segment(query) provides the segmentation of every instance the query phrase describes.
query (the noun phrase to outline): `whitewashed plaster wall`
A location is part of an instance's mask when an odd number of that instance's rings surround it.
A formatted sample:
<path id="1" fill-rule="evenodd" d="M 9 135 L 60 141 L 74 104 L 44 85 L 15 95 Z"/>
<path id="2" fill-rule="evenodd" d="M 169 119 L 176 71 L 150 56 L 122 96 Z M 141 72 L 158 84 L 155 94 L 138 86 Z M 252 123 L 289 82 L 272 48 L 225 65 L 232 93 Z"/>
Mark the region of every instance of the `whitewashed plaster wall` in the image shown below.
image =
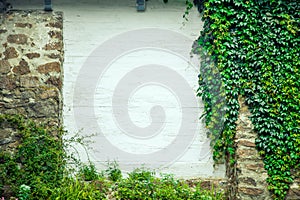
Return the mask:
<path id="1" fill-rule="evenodd" d="M 88 150 L 90 159 L 101 169 L 105 168 L 106 162 L 116 160 L 125 171 L 139 166 L 159 168 L 161 172 L 173 173 L 178 177 L 190 178 L 195 177 L 224 177 L 224 166 L 214 170 L 211 153 L 204 153 L 203 147 L 206 140 L 206 131 L 202 122 L 198 119 L 203 110 L 203 105 L 200 100 L 195 98 L 197 88 L 199 61 L 196 57 L 190 58 L 189 53 L 193 42 L 198 36 L 203 25 L 196 9 L 192 10 L 189 16 L 189 21 L 185 21 L 182 17 L 185 10 L 184 0 L 169 0 L 169 4 L 165 4 L 160 0 L 148 0 L 146 12 L 136 12 L 134 0 L 81 0 L 73 1 L 53 0 L 53 8 L 64 12 L 64 40 L 65 50 L 63 94 L 64 98 L 64 125 L 70 137 L 78 132 L 82 135 L 96 134 L 90 139 L 94 142 L 90 145 L 92 149 Z M 24 2 L 16 1 L 11 1 L 15 9 L 43 9 L 43 1 L 32 0 Z M 167 72 L 149 71 L 144 67 L 159 70 L 161 66 L 166 67 L 182 78 L 166 77 L 166 83 L 159 83 Z M 82 146 L 77 146 L 82 158 L 86 161 L 86 155 Z M 186 100 L 186 95 L 190 95 L 191 90 L 197 103 L 192 100 Z M 140 82 L 143 75 L 148 80 L 154 77 L 154 81 Z M 144 128 L 152 124 L 154 132 Z M 190 116 L 183 119 L 182 114 L 186 112 Z M 182 81 L 187 84 L 190 91 L 185 91 L 187 86 L 183 86 Z M 131 74 L 136 69 L 143 70 L 138 72 Z M 164 85 L 171 81 L 172 86 Z M 144 131 L 140 136 L 137 130 Z M 131 86 L 136 88 L 129 92 Z M 120 95 L 113 93 L 118 91 Z M 117 123 L 118 119 L 121 125 Z"/>

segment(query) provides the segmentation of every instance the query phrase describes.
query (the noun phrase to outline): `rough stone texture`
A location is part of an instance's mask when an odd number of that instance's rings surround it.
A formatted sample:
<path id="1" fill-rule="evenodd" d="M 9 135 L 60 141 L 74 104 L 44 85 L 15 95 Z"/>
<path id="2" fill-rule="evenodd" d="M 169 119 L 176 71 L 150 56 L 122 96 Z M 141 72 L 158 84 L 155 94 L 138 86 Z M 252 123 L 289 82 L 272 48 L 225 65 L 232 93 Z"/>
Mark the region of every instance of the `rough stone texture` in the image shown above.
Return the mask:
<path id="1" fill-rule="evenodd" d="M 6 30 L 0 30 L 0 34 L 5 33 L 8 31 Z"/>
<path id="2" fill-rule="evenodd" d="M 28 23 L 15 23 L 15 27 L 27 28 L 31 29 L 29 28 L 32 28 L 32 24 Z"/>
<path id="3" fill-rule="evenodd" d="M 236 199 L 243 199 L 241 200 L 253 199 L 262 200 L 271 199 L 267 186 L 265 179 L 267 178 L 267 173 L 263 166 L 263 162 L 258 154 L 258 152 L 255 147 L 255 139 L 257 136 L 253 129 L 254 128 L 249 118 L 251 114 L 248 108 L 245 104 L 243 99 L 241 98 L 239 99 L 240 105 L 240 112 L 237 123 L 237 129 L 235 141 L 236 149 L 236 156 L 235 154 L 236 163 L 234 166 L 234 170 L 235 174 L 233 180 L 236 183 L 232 184 L 236 187 L 235 193 L 236 191 Z"/>
<path id="4" fill-rule="evenodd" d="M 3 53 L 5 56 L 4 60 L 5 59 L 8 59 L 17 58 L 19 55 L 15 48 L 13 47 L 8 47 L 8 49 L 7 47 Z M 6 46 L 5 44 L 4 46 Z"/>
<path id="5" fill-rule="evenodd" d="M 49 43 L 45 45 L 44 49 L 50 51 L 48 50 L 53 50 L 62 49 L 63 43 L 61 42 L 51 42 L 53 43 Z"/>
<path id="6" fill-rule="evenodd" d="M 28 36 L 24 34 L 10 34 L 12 35 L 8 35 L 7 38 L 7 42 L 10 43 L 22 44 L 26 44 L 28 39 Z"/>
<path id="7" fill-rule="evenodd" d="M 25 60 L 21 60 L 19 63 L 19 65 L 14 67 L 13 70 L 14 73 L 20 75 L 22 75 L 30 73 L 29 65 L 28 64 Z"/>
<path id="8" fill-rule="evenodd" d="M 51 38 L 56 38 L 62 40 L 63 37 L 61 32 L 59 31 L 51 31 L 48 33 Z"/>
<path id="9" fill-rule="evenodd" d="M 288 200 L 294 200 L 298 199 L 296 200 L 300 199 L 300 179 L 298 175 L 296 179 L 294 182 L 291 186 L 288 194 L 287 197 Z"/>
<path id="10" fill-rule="evenodd" d="M 43 65 L 38 66 L 38 69 L 37 69 L 39 73 L 46 74 L 48 74 L 52 72 L 59 72 L 61 71 L 60 67 L 60 63 L 58 62 L 50 62 L 52 63 L 47 63 Z"/>
<path id="11" fill-rule="evenodd" d="M 0 113 L 13 114 L 21 114 L 38 122 L 42 122 L 51 125 L 62 125 L 62 99 L 61 95 L 62 83 L 62 63 L 63 59 L 62 16 L 62 12 L 24 11 L 13 11 L 5 15 L 0 15 L 0 21 L 4 21 L 0 25 L 1 42 L 0 47 Z M 0 149 L 13 149 L 18 143 L 18 138 L 15 132 L 8 127 L 0 127 Z M 57 55 L 50 57 L 48 55 Z"/>
<path id="12" fill-rule="evenodd" d="M 26 56 L 30 59 L 39 58 L 40 56 L 40 54 L 38 53 L 27 53 Z"/>
<path id="13" fill-rule="evenodd" d="M 257 138 L 257 134 L 255 133 L 253 125 L 249 118 L 251 114 L 243 98 L 239 98 L 240 108 L 240 112 L 239 117 L 237 123 L 237 129 L 235 141 L 236 151 L 235 157 L 236 161 L 235 165 L 227 170 L 230 172 L 229 177 L 230 189 L 228 190 L 229 195 L 229 199 L 237 199 L 246 200 L 250 199 L 261 200 L 265 200 L 272 199 L 271 195 L 267 188 L 266 178 L 268 177 L 267 172 L 264 168 L 264 164 L 257 151 L 255 145 L 255 139 Z M 287 196 L 287 199 L 300 199 L 300 190 L 299 186 L 300 180 L 299 178 L 297 178 L 291 188 Z"/>
<path id="14" fill-rule="evenodd" d="M 10 72 L 10 63 L 6 60 L 0 60 L 0 74 L 6 74 Z"/>

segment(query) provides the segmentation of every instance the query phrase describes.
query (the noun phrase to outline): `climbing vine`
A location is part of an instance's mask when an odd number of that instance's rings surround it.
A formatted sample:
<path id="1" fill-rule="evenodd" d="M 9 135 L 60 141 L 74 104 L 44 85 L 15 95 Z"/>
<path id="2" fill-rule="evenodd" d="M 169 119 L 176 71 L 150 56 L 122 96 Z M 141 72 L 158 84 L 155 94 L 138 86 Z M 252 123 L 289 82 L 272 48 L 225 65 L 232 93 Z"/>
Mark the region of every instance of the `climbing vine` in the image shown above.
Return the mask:
<path id="1" fill-rule="evenodd" d="M 195 2 L 203 15 L 204 27 L 198 40 L 199 50 L 203 59 L 210 58 L 210 62 L 202 62 L 201 67 L 201 73 L 199 81 L 199 94 L 205 102 L 206 122 L 213 129 L 220 123 L 214 117 L 214 102 L 218 93 L 210 89 L 212 72 L 216 68 L 220 74 L 225 94 L 226 104 L 224 124 L 221 133 L 214 146 L 214 156 L 215 160 L 223 159 L 225 155 L 231 159 L 232 164 L 234 160 L 234 139 L 239 108 L 238 97 L 244 96 L 252 114 L 251 118 L 258 136 L 255 143 L 264 161 L 265 168 L 268 172 L 267 183 L 275 199 L 284 199 L 290 186 L 300 169 L 300 67 L 300 4 L 295 0 L 201 0 Z"/>

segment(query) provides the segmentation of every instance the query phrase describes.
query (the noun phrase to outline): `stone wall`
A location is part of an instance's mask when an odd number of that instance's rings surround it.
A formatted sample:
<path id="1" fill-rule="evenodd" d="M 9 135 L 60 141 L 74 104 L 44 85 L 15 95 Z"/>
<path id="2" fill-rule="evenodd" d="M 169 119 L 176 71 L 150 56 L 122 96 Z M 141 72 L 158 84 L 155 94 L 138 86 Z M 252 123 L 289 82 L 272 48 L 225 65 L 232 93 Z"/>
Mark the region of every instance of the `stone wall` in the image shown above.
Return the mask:
<path id="1" fill-rule="evenodd" d="M 62 12 L 47 13 L 42 11 L 15 11 L 4 15 L 0 15 L 0 111 L 1 114 L 21 114 L 38 122 L 42 122 L 50 125 L 62 125 L 62 120 L 62 78 L 63 46 L 63 36 L 62 32 L 63 24 Z M 0 148 L 13 146 L 16 140 L 14 133 L 8 130 L 0 129 Z"/>
<path id="2" fill-rule="evenodd" d="M 263 200 L 272 199 L 270 194 L 267 188 L 266 178 L 268 177 L 267 172 L 264 168 L 263 162 L 256 149 L 255 144 L 255 139 L 257 135 L 254 130 L 254 127 L 249 118 L 251 114 L 247 106 L 246 106 L 243 98 L 239 98 L 240 108 L 240 112 L 239 117 L 237 123 L 237 130 L 235 140 L 236 149 L 236 153 L 235 157 L 236 163 L 231 169 L 227 169 L 232 173 L 229 176 L 231 180 L 229 181 L 231 184 L 230 199 L 237 199 L 246 200 L 250 199 Z M 287 199 L 300 199 L 300 190 L 299 185 L 300 179 L 297 178 L 291 188 L 288 194 Z"/>

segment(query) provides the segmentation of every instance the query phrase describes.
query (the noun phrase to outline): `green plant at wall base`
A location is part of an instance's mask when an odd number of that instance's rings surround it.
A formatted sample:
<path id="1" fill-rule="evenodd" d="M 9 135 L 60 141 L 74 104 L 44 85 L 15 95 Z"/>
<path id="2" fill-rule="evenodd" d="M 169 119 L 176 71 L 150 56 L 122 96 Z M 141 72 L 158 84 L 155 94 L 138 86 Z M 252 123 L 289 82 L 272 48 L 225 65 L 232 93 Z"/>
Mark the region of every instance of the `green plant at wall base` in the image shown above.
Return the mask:
<path id="1" fill-rule="evenodd" d="M 269 176 L 267 180 L 270 189 L 275 199 L 284 199 L 297 171 L 300 170 L 300 61 L 300 3 L 295 0 L 212 0 L 202 0 L 203 13 L 204 28 L 199 38 L 199 50 L 204 58 L 209 57 L 220 72 L 225 89 L 227 106 L 223 131 L 214 148 L 214 158 L 218 160 L 226 155 L 233 158 L 234 152 L 233 140 L 235 135 L 236 123 L 239 112 L 238 96 L 244 96 L 252 114 L 251 119 L 258 134 L 256 145 L 262 157 Z M 209 101 L 213 98 L 213 93 L 207 89 L 210 83 L 204 81 L 210 74 L 202 73 L 200 77 L 200 94 L 205 102 L 206 118 L 208 124 L 217 123 L 211 117 L 213 113 L 213 108 Z M 204 63 L 201 68 L 206 68 L 210 64 Z"/>
<path id="2" fill-rule="evenodd" d="M 65 132 L 60 129 L 55 128 L 51 130 L 30 120 L 26 120 L 22 117 L 18 116 L 4 115 L 0 114 L 0 127 L 18 131 L 20 141 L 18 147 L 13 153 L 5 151 L 1 148 L 0 157 L 0 196 L 6 199 L 12 199 L 27 200 L 38 200 L 42 199 L 49 200 L 71 200 L 78 199 L 82 200 L 113 199 L 195 199 L 209 199 L 216 200 L 223 199 L 223 192 L 215 189 L 209 190 L 205 190 L 199 187 L 191 187 L 183 181 L 177 180 L 169 175 L 164 175 L 163 178 L 156 178 L 154 172 L 143 170 L 136 170 L 129 174 L 129 178 L 123 178 L 120 170 L 116 162 L 109 162 L 107 170 L 98 173 L 93 163 L 89 162 L 87 165 L 75 159 L 73 155 L 67 155 L 65 150 L 71 147 L 74 142 L 86 145 L 85 137 L 83 138 L 76 136 L 62 142 L 62 137 Z M 73 169 L 68 163 L 75 165 Z M 6 190 L 10 187 L 10 191 Z"/>
<path id="3" fill-rule="evenodd" d="M 96 169 L 95 165 L 94 165 L 91 163 L 87 164 L 89 165 L 85 165 L 81 166 L 77 175 L 79 179 L 86 181 L 90 181 L 97 180 L 102 177 L 103 177 L 103 175 L 98 173 Z"/>
<path id="4" fill-rule="evenodd" d="M 17 148 L 15 153 L 13 154 L 1 151 L 0 156 L 0 185 L 5 186 L 10 186 L 13 192 L 21 198 L 19 199 L 46 199 L 51 192 L 51 188 L 59 187 L 65 171 L 65 159 L 66 155 L 63 148 L 63 144 L 60 138 L 64 131 L 58 130 L 50 130 L 31 121 L 27 121 L 23 118 L 19 116 L 0 115 L 0 121 L 1 127 L 10 127 L 18 131 L 18 134 L 20 138 L 20 143 Z M 28 198 L 28 194 L 25 185 L 30 188 L 30 195 Z M 53 136 L 54 132 L 56 137 Z"/>
<path id="5" fill-rule="evenodd" d="M 117 162 L 115 161 L 111 162 L 108 162 L 107 165 L 107 169 L 105 171 L 106 176 L 107 174 L 108 179 L 115 182 L 118 181 L 122 179 L 122 173 Z"/>
<path id="6" fill-rule="evenodd" d="M 54 200 L 97 200 L 106 199 L 106 187 L 104 180 L 95 180 L 87 182 L 74 178 L 65 178 L 63 181 L 61 186 L 53 190 L 50 197 L 47 199 Z"/>
<path id="7" fill-rule="evenodd" d="M 204 190 L 198 186 L 191 188 L 188 184 L 181 180 L 176 179 L 170 175 L 164 175 L 160 178 L 156 177 L 156 173 L 152 171 L 141 169 L 137 169 L 130 173 L 129 172 L 129 177 L 119 181 L 115 188 L 115 199 L 150 199 L 148 200 L 155 199 L 170 200 L 168 199 L 177 200 L 187 200 L 185 199 L 194 200 L 205 200 L 209 199 L 214 200 L 220 200 L 224 198 L 222 191 L 211 189 L 213 190 Z"/>

